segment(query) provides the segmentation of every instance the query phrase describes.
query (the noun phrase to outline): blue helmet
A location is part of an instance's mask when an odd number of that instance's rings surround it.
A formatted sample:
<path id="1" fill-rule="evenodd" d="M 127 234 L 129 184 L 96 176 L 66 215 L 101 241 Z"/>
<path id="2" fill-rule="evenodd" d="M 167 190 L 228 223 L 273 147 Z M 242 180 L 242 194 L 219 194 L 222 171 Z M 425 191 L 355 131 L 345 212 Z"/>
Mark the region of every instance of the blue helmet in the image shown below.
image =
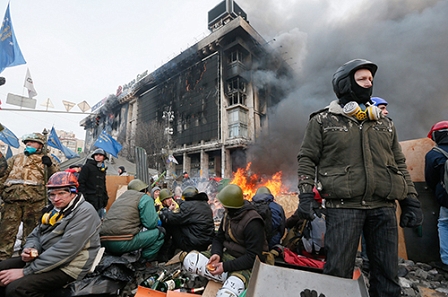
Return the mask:
<path id="1" fill-rule="evenodd" d="M 388 103 L 388 102 L 382 98 L 378 97 L 371 97 L 371 101 L 373 102 L 374 106 L 382 105 L 386 105 L 387 107 Z"/>

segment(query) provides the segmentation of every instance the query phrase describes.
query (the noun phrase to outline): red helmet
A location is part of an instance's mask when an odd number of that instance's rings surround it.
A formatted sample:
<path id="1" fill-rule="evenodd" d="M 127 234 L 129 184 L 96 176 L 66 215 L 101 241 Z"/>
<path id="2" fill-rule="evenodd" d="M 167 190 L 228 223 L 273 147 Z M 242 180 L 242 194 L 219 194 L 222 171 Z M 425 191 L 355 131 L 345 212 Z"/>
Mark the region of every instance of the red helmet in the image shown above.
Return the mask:
<path id="1" fill-rule="evenodd" d="M 434 136 L 434 132 L 437 131 L 444 130 L 444 129 L 448 130 L 448 121 L 441 121 L 433 125 L 427 136 L 429 138 L 434 141 L 435 141 Z"/>
<path id="2" fill-rule="evenodd" d="M 73 173 L 64 171 L 59 171 L 61 172 L 57 172 L 50 177 L 47 183 L 46 187 L 50 189 L 51 188 L 70 187 L 74 187 L 78 188 L 79 184 L 77 179 L 75 175 Z"/>

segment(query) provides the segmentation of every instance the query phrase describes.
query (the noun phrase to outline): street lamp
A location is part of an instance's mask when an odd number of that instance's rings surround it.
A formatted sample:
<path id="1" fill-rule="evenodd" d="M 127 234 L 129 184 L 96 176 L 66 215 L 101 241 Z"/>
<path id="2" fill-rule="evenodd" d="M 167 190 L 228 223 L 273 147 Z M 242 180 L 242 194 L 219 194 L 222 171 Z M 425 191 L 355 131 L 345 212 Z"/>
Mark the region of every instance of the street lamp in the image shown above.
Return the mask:
<path id="1" fill-rule="evenodd" d="M 166 122 L 166 126 L 164 131 L 167 136 L 167 152 L 168 156 L 172 154 L 172 152 L 170 148 L 171 144 L 171 135 L 173 135 L 173 128 L 171 127 L 172 123 L 173 122 L 175 117 L 174 115 L 174 111 L 172 111 L 170 107 L 168 111 L 163 111 L 162 120 L 163 118 Z M 172 165 L 170 161 L 167 167 L 167 176 L 166 174 L 167 179 L 171 179 L 172 175 Z"/>

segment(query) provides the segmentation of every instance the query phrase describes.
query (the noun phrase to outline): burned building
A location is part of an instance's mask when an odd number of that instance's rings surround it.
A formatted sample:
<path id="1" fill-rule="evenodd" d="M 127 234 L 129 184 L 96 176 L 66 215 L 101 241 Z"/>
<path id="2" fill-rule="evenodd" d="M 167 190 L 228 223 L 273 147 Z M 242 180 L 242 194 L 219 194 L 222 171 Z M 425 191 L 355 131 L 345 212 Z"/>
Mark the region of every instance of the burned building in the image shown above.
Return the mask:
<path id="1" fill-rule="evenodd" d="M 150 166 L 164 168 L 166 164 L 163 160 L 168 158 L 175 161 L 170 163 L 168 170 L 179 177 L 186 170 L 191 176 L 208 178 L 210 176 L 230 177 L 237 168 L 245 165 L 245 150 L 269 125 L 268 109 L 278 103 L 284 96 L 285 89 L 259 77 L 260 72 L 274 76 L 292 78 L 292 70 L 276 51 L 249 24 L 246 13 L 233 1 L 225 0 L 208 12 L 208 24 L 210 34 L 151 73 L 144 72 L 129 84 L 119 87 L 116 94 L 104 99 L 103 105 L 96 113 L 80 122 L 86 129 L 86 145 L 87 151 L 100 132 L 105 129 L 127 148 L 138 146 L 145 148 L 149 156 L 158 156 L 160 161 L 159 165 L 150 162 Z"/>

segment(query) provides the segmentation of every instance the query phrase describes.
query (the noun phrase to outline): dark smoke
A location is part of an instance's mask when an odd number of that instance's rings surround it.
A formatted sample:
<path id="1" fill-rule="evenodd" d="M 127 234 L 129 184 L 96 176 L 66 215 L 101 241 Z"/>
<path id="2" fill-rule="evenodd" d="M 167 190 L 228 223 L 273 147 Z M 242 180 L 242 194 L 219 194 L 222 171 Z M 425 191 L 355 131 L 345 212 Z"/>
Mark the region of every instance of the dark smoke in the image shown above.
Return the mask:
<path id="1" fill-rule="evenodd" d="M 296 157 L 310 113 L 325 107 L 328 103 L 336 98 L 332 90 L 331 81 L 333 73 L 342 64 L 354 58 L 364 58 L 376 63 L 379 67 L 374 83 L 373 95 L 385 98 L 389 103 L 389 115 L 394 121 L 397 128 L 400 141 L 426 137 L 427 132 L 435 122 L 448 119 L 448 16 L 448 1 L 435 1 L 408 0 L 392 1 L 385 0 L 369 1 L 290 1 L 281 5 L 275 0 L 263 0 L 255 2 L 247 0 L 237 0 L 238 4 L 247 12 L 250 23 L 270 44 L 274 48 L 280 52 L 285 60 L 296 71 L 297 79 L 293 82 L 296 87 L 281 103 L 270 111 L 270 135 L 260 139 L 256 146 L 249 149 L 249 155 L 253 162 L 252 168 L 268 173 L 280 170 L 295 180 L 297 165 Z"/>

